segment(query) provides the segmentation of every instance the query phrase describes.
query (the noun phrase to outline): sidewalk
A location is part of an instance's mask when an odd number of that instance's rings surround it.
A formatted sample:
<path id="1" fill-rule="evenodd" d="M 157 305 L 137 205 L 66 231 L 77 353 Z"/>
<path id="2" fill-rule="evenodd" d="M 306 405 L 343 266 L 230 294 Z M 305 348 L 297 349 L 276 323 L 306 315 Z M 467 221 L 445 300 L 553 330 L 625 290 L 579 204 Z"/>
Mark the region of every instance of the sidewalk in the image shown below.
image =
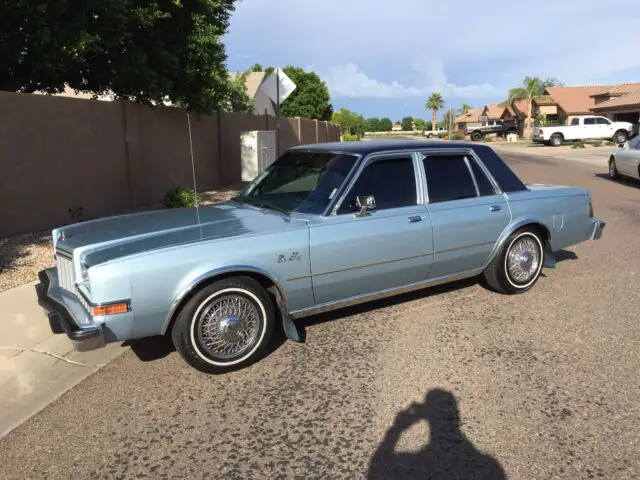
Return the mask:
<path id="1" fill-rule="evenodd" d="M 0 293 L 0 438 L 5 435 L 87 377 L 126 351 L 120 343 L 108 345 L 103 349 L 82 353 L 74 352 L 72 344 L 65 335 L 52 335 L 48 320 L 41 307 L 37 304 L 34 282 Z"/>
<path id="2" fill-rule="evenodd" d="M 616 146 L 604 146 L 596 147 L 587 145 L 583 148 L 572 149 L 570 144 L 554 147 L 537 144 L 521 143 L 488 143 L 497 153 L 509 153 L 527 155 L 544 158 L 551 158 L 561 160 L 571 161 L 596 165 L 605 169 L 605 172 L 608 168 L 608 161 L 611 153 L 618 149 Z"/>

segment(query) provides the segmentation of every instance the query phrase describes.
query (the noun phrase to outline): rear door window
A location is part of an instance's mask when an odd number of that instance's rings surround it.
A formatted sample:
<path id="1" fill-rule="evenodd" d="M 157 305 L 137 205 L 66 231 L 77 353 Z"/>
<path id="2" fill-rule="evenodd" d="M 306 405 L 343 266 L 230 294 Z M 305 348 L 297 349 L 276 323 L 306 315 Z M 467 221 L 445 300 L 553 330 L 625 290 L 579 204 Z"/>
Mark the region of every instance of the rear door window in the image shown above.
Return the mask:
<path id="1" fill-rule="evenodd" d="M 467 198 L 477 197 L 476 187 L 466 162 L 464 155 L 439 155 L 427 156 L 423 160 L 427 182 L 427 186 L 429 203 L 437 203 Z"/>

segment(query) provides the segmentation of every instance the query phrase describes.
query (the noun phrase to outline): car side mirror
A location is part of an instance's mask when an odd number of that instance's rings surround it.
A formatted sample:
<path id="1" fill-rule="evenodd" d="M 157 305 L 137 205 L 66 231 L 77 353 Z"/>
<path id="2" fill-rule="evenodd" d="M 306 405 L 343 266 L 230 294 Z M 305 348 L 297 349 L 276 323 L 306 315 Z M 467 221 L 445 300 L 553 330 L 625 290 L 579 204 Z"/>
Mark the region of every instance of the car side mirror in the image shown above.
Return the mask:
<path id="1" fill-rule="evenodd" d="M 376 206 L 375 197 L 371 195 L 367 196 L 358 196 L 356 199 L 356 205 L 359 210 L 356 216 L 367 216 L 369 210 L 373 210 Z"/>
<path id="2" fill-rule="evenodd" d="M 620 143 L 619 142 L 618 147 L 622 149 L 625 148 L 626 143 Z"/>

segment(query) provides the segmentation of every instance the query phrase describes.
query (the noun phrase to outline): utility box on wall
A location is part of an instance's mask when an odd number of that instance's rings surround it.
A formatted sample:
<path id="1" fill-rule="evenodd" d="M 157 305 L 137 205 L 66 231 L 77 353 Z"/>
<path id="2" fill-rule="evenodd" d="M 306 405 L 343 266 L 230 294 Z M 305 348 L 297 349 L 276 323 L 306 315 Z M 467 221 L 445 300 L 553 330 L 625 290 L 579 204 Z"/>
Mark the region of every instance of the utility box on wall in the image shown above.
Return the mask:
<path id="1" fill-rule="evenodd" d="M 250 131 L 241 133 L 241 180 L 246 182 L 251 181 L 262 172 L 275 160 L 276 152 L 276 131 L 264 130 L 265 131 Z"/>

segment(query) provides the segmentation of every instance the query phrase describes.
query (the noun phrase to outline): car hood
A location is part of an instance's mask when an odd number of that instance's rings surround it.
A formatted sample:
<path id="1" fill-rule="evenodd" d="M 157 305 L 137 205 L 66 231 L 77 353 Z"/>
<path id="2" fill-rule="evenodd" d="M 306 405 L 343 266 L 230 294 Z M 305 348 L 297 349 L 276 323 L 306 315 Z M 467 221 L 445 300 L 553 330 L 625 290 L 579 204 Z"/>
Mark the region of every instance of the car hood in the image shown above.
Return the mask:
<path id="1" fill-rule="evenodd" d="M 201 206 L 197 208 L 183 208 L 160 210 L 109 217 L 74 224 L 53 230 L 53 236 L 55 248 L 69 254 L 80 254 L 87 265 L 93 265 L 124 256 L 188 243 L 264 233 L 271 231 L 305 227 L 307 222 L 304 218 L 294 217 L 271 210 L 259 208 L 229 201 L 222 204 Z"/>

